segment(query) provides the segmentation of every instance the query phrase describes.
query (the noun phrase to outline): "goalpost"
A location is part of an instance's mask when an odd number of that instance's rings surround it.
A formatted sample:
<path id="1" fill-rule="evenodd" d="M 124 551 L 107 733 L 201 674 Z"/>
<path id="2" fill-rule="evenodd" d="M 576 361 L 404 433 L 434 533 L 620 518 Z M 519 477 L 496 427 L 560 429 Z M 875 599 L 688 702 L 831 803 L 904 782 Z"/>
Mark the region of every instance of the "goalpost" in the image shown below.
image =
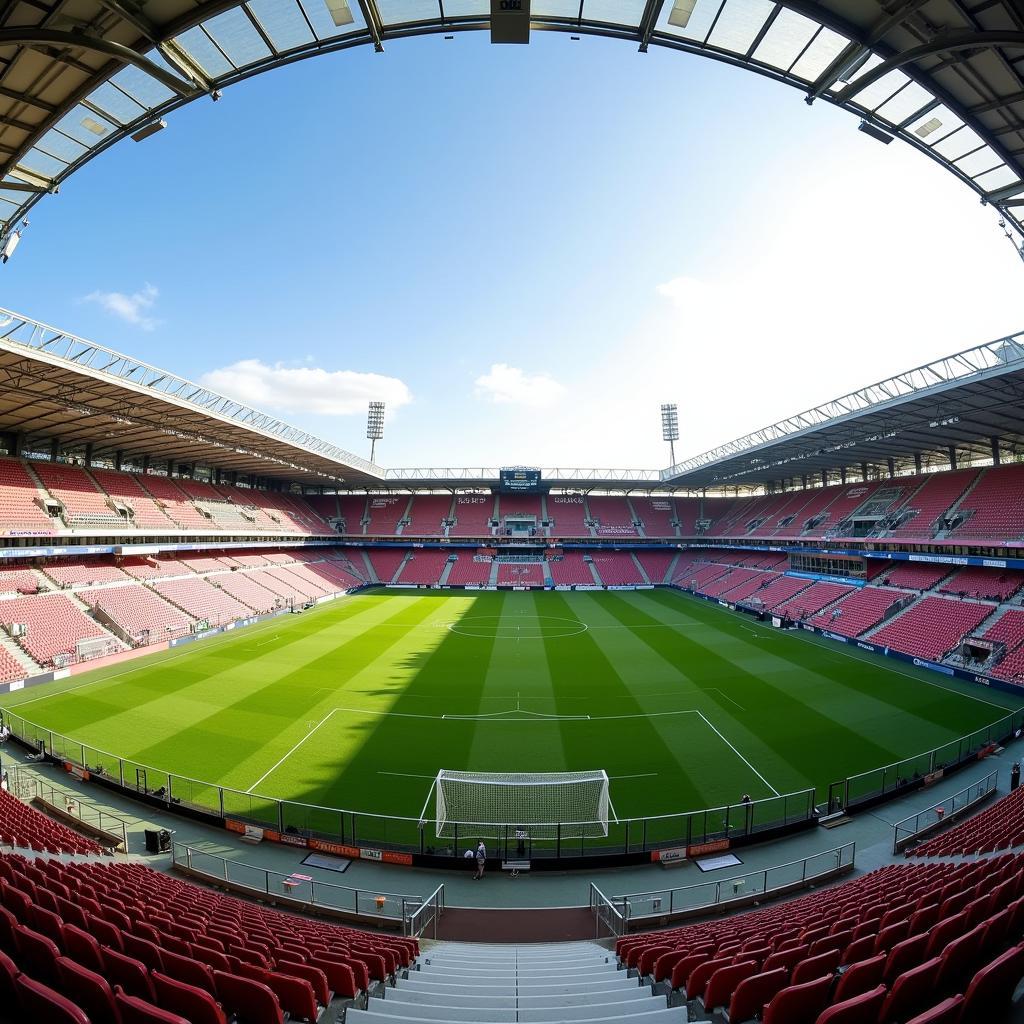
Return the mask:
<path id="1" fill-rule="evenodd" d="M 554 773 L 490 773 L 440 770 L 435 778 L 437 837 L 446 838 L 480 829 L 509 828 L 533 838 L 607 837 L 608 832 L 609 798 L 609 779 L 604 770 Z"/>

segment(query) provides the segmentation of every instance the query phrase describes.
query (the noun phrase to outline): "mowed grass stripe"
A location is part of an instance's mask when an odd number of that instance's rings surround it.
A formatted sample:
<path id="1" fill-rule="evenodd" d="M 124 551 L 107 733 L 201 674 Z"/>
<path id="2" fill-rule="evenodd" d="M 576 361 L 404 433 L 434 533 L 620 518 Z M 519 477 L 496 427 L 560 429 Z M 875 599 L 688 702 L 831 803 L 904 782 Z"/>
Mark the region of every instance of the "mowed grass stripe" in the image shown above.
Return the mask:
<path id="1" fill-rule="evenodd" d="M 569 762 L 581 769 L 603 769 L 611 776 L 654 773 L 659 779 L 619 779 L 612 790 L 625 806 L 633 807 L 651 788 L 652 781 L 671 794 L 677 808 L 693 808 L 703 804 L 703 786 L 690 773 L 693 764 L 683 749 L 673 750 L 648 718 L 622 719 L 601 722 L 595 719 L 609 715 L 645 714 L 643 709 L 617 670 L 616 664 L 588 630 L 577 635 L 545 639 L 544 644 L 552 678 L 555 707 L 560 715 L 579 715 L 582 707 L 595 718 L 588 722 L 561 721 L 562 742 Z M 542 606 L 551 614 L 567 618 L 579 618 L 576 602 L 572 608 L 560 593 L 545 592 Z M 578 700 L 590 690 L 591 700 Z M 619 815 L 627 813 L 617 805 Z"/>
<path id="2" fill-rule="evenodd" d="M 821 649 L 808 644 L 799 636 L 757 626 L 756 637 L 745 631 L 734 635 L 740 644 L 730 656 L 737 665 L 768 680 L 777 676 L 787 681 L 790 691 L 832 717 L 842 716 L 847 723 L 856 723 L 872 733 L 878 743 L 894 753 L 904 750 L 908 720 L 913 731 L 929 737 L 928 746 L 934 746 L 984 726 L 1000 716 L 999 712 L 977 699 L 966 704 L 961 696 L 941 686 L 906 685 L 906 680 L 883 664 L 866 662 L 838 653 L 833 657 L 823 657 Z M 658 603 L 670 608 L 684 601 L 692 605 L 698 602 L 672 594 L 658 595 Z M 721 610 L 702 602 L 713 615 L 721 617 Z M 895 708 L 905 713 L 906 718 L 892 714 Z"/>
<path id="3" fill-rule="evenodd" d="M 659 650 L 670 662 L 682 666 L 700 664 L 700 684 L 706 699 L 718 707 L 713 721 L 780 791 L 802 789 L 821 782 L 821 764 L 839 765 L 843 775 L 891 761 L 891 752 L 867 736 L 801 702 L 783 688 L 743 670 L 728 657 L 737 640 L 726 633 L 673 629 L 638 629 L 637 634 L 646 643 Z M 601 595 L 610 611 L 625 624 L 650 625 L 659 621 L 642 607 L 647 602 L 628 602 L 614 593 Z M 740 714 L 722 695 L 726 690 L 746 710 Z M 731 728 L 722 727 L 721 722 L 732 723 Z"/>

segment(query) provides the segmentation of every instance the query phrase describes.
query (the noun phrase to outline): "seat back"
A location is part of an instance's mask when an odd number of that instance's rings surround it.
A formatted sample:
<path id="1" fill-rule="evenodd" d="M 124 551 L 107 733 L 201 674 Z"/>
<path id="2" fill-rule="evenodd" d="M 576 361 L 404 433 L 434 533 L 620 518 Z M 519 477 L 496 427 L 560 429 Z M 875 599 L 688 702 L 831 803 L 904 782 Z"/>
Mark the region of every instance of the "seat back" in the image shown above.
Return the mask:
<path id="1" fill-rule="evenodd" d="M 311 984 L 317 1002 L 322 1006 L 326 1006 L 330 1000 L 330 990 L 325 972 L 311 964 L 302 964 L 288 963 L 279 961 L 276 967 L 276 973 L 282 974 L 304 979 Z"/>
<path id="2" fill-rule="evenodd" d="M 164 967 L 160 948 L 150 940 L 128 933 L 123 933 L 122 938 L 125 954 L 144 964 L 148 969 L 162 971 Z"/>
<path id="3" fill-rule="evenodd" d="M 327 983 L 336 996 L 342 996 L 346 998 L 353 998 L 364 989 L 357 981 L 357 975 L 349 965 L 318 955 L 312 955 L 310 965 L 322 971 L 327 979 Z"/>
<path id="4" fill-rule="evenodd" d="M 961 1012 L 964 999 L 964 995 L 957 995 L 945 1000 L 911 1019 L 907 1024 L 959 1024 L 961 1017 Z"/>
<path id="5" fill-rule="evenodd" d="M 115 950 L 104 947 L 102 953 L 105 974 L 112 986 L 120 986 L 127 995 L 153 1002 L 155 998 L 147 969 L 142 963 Z"/>
<path id="6" fill-rule="evenodd" d="M 233 975 L 220 971 L 215 971 L 214 975 L 217 988 L 217 995 L 226 1010 L 244 1019 L 252 1019 L 265 1024 L 283 1024 L 283 1013 L 276 995 L 268 986 L 254 980 Z"/>
<path id="7" fill-rule="evenodd" d="M 14 930 L 14 938 L 18 953 L 18 961 L 22 968 L 33 978 L 50 985 L 55 984 L 57 980 L 56 961 L 61 954 L 56 944 L 49 938 L 23 925 L 17 925 Z"/>
<path id="8" fill-rule="evenodd" d="M 120 986 L 115 986 L 115 1001 L 121 1020 L 122 1024 L 192 1024 L 187 1019 L 142 999 L 127 995 Z"/>
<path id="9" fill-rule="evenodd" d="M 962 1021 L 984 1021 L 997 1019 L 1009 1006 L 1015 989 L 1024 972 L 1024 943 L 1006 951 L 979 971 L 972 980 L 966 992 L 962 1010 Z"/>
<path id="10" fill-rule="evenodd" d="M 164 1009 L 180 1015 L 195 1024 L 226 1024 L 226 1017 L 221 1006 L 211 993 L 199 987 L 180 981 L 157 972 L 153 972 L 152 977 L 158 1004 Z"/>
<path id="11" fill-rule="evenodd" d="M 696 966 L 690 974 L 686 982 L 686 994 L 688 999 L 694 999 L 703 994 L 708 980 L 715 971 L 730 964 L 732 957 L 717 957 L 714 959 L 705 961 Z"/>
<path id="12" fill-rule="evenodd" d="M 840 956 L 840 950 L 830 950 L 815 957 L 809 957 L 796 964 L 791 974 L 791 984 L 796 985 L 825 976 L 831 977 L 839 964 Z"/>
<path id="13" fill-rule="evenodd" d="M 894 946 L 889 952 L 885 967 L 884 978 L 885 982 L 890 984 L 900 975 L 924 962 L 929 936 L 925 933 L 908 938 Z"/>
<path id="14" fill-rule="evenodd" d="M 973 975 L 975 967 L 979 965 L 982 958 L 986 928 L 982 922 L 965 934 L 951 941 L 941 953 L 939 974 L 936 982 L 938 994 L 952 995 L 962 991 L 968 979 Z"/>
<path id="15" fill-rule="evenodd" d="M 887 954 L 883 952 L 871 958 L 853 964 L 842 974 L 833 997 L 834 1003 L 852 998 L 877 986 L 882 983 L 887 958 Z"/>
<path id="16" fill-rule="evenodd" d="M 762 1024 L 814 1024 L 827 1004 L 832 983 L 831 974 L 805 983 L 787 986 L 779 991 L 765 1007 Z"/>
<path id="17" fill-rule="evenodd" d="M 61 957 L 57 961 L 60 990 L 86 1013 L 92 1024 L 119 1024 L 119 1017 L 115 1005 L 113 992 L 105 977 L 68 957 Z"/>
<path id="18" fill-rule="evenodd" d="M 757 973 L 759 964 L 754 960 L 746 960 L 739 963 L 726 966 L 718 969 L 709 978 L 702 997 L 704 1007 L 709 1010 L 714 1008 L 727 1006 L 737 985 L 745 979 Z"/>
<path id="19" fill-rule="evenodd" d="M 817 1024 L 876 1024 L 879 1011 L 886 998 L 886 989 L 884 985 L 878 985 L 873 989 L 841 1002 L 835 1002 L 819 1016 Z"/>
<path id="20" fill-rule="evenodd" d="M 81 1009 L 63 995 L 22 973 L 16 980 L 19 1000 L 26 1019 L 35 1024 L 90 1024 L 89 1019 Z"/>
<path id="21" fill-rule="evenodd" d="M 168 950 L 162 950 L 164 969 L 161 973 L 178 981 L 203 989 L 211 994 L 216 992 L 212 969 L 205 963 L 190 956 L 179 955 Z"/>
<path id="22" fill-rule="evenodd" d="M 13 960 L 5 952 L 0 952 L 0 1006 L 8 1006 L 13 1007 L 17 1005 L 17 991 L 15 982 L 20 972 Z"/>
<path id="23" fill-rule="evenodd" d="M 763 965 L 763 972 L 767 973 L 778 968 L 784 968 L 788 972 L 798 963 L 807 958 L 808 945 L 800 945 L 777 951 L 769 955 Z"/>
<path id="24" fill-rule="evenodd" d="M 729 1003 L 727 1012 L 729 1021 L 748 1021 L 760 1014 L 765 1004 L 787 985 L 788 973 L 786 967 L 779 968 L 753 975 L 744 979 L 736 986 Z"/>
<path id="25" fill-rule="evenodd" d="M 282 1009 L 291 1019 L 313 1022 L 318 1018 L 318 1007 L 314 990 L 309 981 L 281 972 L 268 972 L 266 984 L 277 996 Z"/>
<path id="26" fill-rule="evenodd" d="M 901 1020 L 910 1012 L 914 1012 L 919 1006 L 926 1005 L 930 997 L 934 995 L 940 962 L 939 957 L 934 957 L 905 972 L 894 980 L 882 1010 L 879 1023 Z"/>
<path id="27" fill-rule="evenodd" d="M 691 973 L 701 964 L 711 959 L 710 954 L 703 952 L 696 952 L 683 957 L 673 965 L 669 978 L 671 989 L 676 990 L 683 990 Z"/>

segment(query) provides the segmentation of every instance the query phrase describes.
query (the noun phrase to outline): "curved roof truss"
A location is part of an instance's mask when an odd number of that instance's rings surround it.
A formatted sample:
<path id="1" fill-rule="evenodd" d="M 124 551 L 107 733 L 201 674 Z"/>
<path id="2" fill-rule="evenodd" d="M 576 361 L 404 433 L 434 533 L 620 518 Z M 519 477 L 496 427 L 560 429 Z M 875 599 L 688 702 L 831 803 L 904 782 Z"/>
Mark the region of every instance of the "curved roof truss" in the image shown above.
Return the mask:
<path id="1" fill-rule="evenodd" d="M 879 139 L 899 137 L 941 164 L 994 206 L 1014 229 L 1024 234 L 1024 11 L 1017 0 L 701 0 L 531 0 L 531 28 L 598 35 L 699 54 L 747 68 L 802 90 L 808 103 L 822 98 L 858 114 Z M 160 0 L 11 0 L 0 13 L 0 245 L 5 244 L 32 207 L 82 165 L 119 140 L 159 129 L 162 116 L 202 95 L 216 99 L 223 88 L 262 71 L 317 54 L 366 44 L 381 50 L 389 39 L 414 35 L 490 29 L 490 0 Z"/>

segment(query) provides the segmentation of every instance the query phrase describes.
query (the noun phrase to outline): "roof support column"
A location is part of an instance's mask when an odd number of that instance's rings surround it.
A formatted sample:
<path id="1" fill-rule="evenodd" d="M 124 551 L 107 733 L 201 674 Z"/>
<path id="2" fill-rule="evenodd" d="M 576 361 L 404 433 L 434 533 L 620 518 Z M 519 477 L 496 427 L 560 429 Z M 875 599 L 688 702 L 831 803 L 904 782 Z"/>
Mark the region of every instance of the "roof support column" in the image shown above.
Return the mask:
<path id="1" fill-rule="evenodd" d="M 916 474 L 920 475 L 922 472 L 922 459 L 920 453 L 915 453 L 914 457 L 915 469 Z"/>
<path id="2" fill-rule="evenodd" d="M 141 471 L 143 475 L 148 474 L 150 469 L 151 458 L 148 453 L 143 456 L 142 461 L 142 466 Z"/>
<path id="3" fill-rule="evenodd" d="M 845 485 L 847 482 L 847 469 L 844 465 L 840 469 L 840 478 L 841 484 Z"/>
<path id="4" fill-rule="evenodd" d="M 949 465 L 951 470 L 955 470 L 957 467 L 957 459 L 955 445 L 950 445 L 948 448 Z"/>
<path id="5" fill-rule="evenodd" d="M 53 437 L 50 444 L 50 458 L 52 462 L 57 462 L 61 451 L 61 446 L 59 438 Z"/>
<path id="6" fill-rule="evenodd" d="M 801 478 L 802 488 L 806 490 L 808 486 L 808 478 L 806 473 L 804 473 Z"/>
<path id="7" fill-rule="evenodd" d="M 998 466 L 1001 464 L 1000 457 L 1000 450 L 999 439 L 996 435 L 990 438 L 991 444 L 991 453 L 994 466 Z"/>
<path id="8" fill-rule="evenodd" d="M 889 457 L 887 460 L 887 467 L 888 475 L 889 479 L 893 479 L 895 475 L 895 463 L 893 457 Z"/>
<path id="9" fill-rule="evenodd" d="M 85 463 L 86 467 L 91 467 L 93 461 L 94 447 L 93 442 L 88 442 L 85 447 Z"/>
<path id="10" fill-rule="evenodd" d="M 869 468 L 867 462 L 862 462 L 861 467 L 862 480 L 866 482 L 868 479 L 868 474 Z"/>
<path id="11" fill-rule="evenodd" d="M 821 480 L 822 486 L 828 486 L 828 471 L 825 469 L 821 469 Z"/>
<path id="12" fill-rule="evenodd" d="M 123 461 L 123 450 L 116 450 L 114 456 L 114 469 L 119 472 L 122 471 Z"/>

